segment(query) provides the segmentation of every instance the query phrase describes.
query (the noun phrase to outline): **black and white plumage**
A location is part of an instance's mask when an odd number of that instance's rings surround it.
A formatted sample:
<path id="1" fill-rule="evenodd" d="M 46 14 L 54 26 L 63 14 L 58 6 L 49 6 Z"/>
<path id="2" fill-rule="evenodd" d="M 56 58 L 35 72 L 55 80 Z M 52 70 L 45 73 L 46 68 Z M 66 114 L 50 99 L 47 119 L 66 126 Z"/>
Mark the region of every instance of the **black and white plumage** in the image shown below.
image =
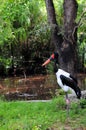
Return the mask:
<path id="1" fill-rule="evenodd" d="M 69 89 L 72 88 L 76 94 L 77 98 L 80 99 L 81 95 L 81 91 L 79 87 L 77 85 L 77 81 L 74 77 L 70 75 L 71 74 L 61 69 L 58 69 L 56 73 L 57 82 L 60 87 L 65 91 L 63 92 L 68 92 Z"/>
<path id="2" fill-rule="evenodd" d="M 67 93 L 70 88 L 73 90 L 75 91 L 73 92 L 75 92 L 78 99 L 82 98 L 81 97 L 81 91 L 79 87 L 77 85 L 77 80 L 72 76 L 71 75 L 71 74 L 61 69 L 58 69 L 57 65 L 59 62 L 58 63 L 58 58 L 59 56 L 57 52 L 54 52 L 50 57 L 49 59 L 45 61 L 42 65 L 43 66 L 47 65 L 47 64 L 51 62 L 49 61 L 54 61 L 55 63 L 54 70 L 56 74 L 57 82 L 59 86 L 63 89 L 66 94 L 66 99 L 68 99 L 68 93 Z"/>

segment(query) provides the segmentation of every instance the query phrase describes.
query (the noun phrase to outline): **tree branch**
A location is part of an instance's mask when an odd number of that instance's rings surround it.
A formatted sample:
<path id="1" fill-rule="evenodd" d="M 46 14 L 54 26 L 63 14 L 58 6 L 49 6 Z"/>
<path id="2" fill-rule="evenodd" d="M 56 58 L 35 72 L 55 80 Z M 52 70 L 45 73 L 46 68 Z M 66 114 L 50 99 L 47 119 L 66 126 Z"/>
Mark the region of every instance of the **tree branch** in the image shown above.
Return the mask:
<path id="1" fill-rule="evenodd" d="M 72 35 L 73 41 L 74 39 L 74 34 L 76 29 L 81 26 L 82 22 L 83 24 L 82 20 L 86 12 L 85 10 L 81 15 L 81 16 L 78 22 L 73 31 Z M 83 21 L 84 21 L 84 20 L 83 19 Z"/>

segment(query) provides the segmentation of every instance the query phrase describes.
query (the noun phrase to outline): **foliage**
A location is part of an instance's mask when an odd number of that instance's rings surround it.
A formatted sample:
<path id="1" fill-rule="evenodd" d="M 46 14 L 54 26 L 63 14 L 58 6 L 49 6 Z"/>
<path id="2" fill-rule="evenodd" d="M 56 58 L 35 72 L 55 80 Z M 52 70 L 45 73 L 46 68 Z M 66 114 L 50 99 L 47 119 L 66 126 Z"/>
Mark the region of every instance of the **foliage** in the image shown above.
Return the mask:
<path id="1" fill-rule="evenodd" d="M 12 68 L 12 66 L 20 67 L 25 68 L 27 62 L 27 66 L 32 66 L 33 69 L 34 67 L 34 72 L 37 72 L 38 70 L 38 68 L 37 71 L 35 66 L 39 66 L 37 65 L 33 64 L 39 61 L 36 60 L 38 57 L 38 59 L 43 58 L 40 60 L 41 62 L 39 64 L 43 64 L 42 63 L 49 55 L 49 53 L 51 53 L 53 49 L 50 42 L 50 28 L 47 23 L 46 9 L 45 6 L 44 0 L 35 1 L 33 0 L 1 0 L 0 5 L 0 56 L 1 66 L 0 70 L 3 68 L 6 74 L 7 72 L 7 68 Z M 86 50 L 85 47 L 86 40 L 85 39 L 86 34 L 85 31 L 86 22 L 85 15 L 86 17 L 86 12 L 85 12 L 80 22 L 80 25 L 78 31 L 78 53 L 81 60 L 82 58 L 83 52 L 84 50 L 84 54 Z M 60 27 L 60 33 L 63 33 L 63 26 L 62 28 L 63 20 L 63 7 L 62 9 L 63 4 L 63 0 L 62 1 L 58 0 L 53 0 L 57 16 L 58 23 Z M 84 6 L 86 2 L 83 0 L 77 0 L 78 4 L 78 12 L 76 22 L 78 23 L 79 19 L 80 20 L 82 12 L 85 10 L 85 6 Z M 34 61 L 31 65 L 29 62 L 29 61 Z M 51 71 L 52 67 L 49 68 L 51 69 L 48 68 L 49 71 L 47 72 Z M 84 64 L 86 64 L 86 59 L 84 59 Z"/>
<path id="2" fill-rule="evenodd" d="M 86 27 L 85 29 L 86 25 L 86 5 L 85 7 L 86 3 L 84 0 L 79 1 L 79 0 L 78 1 L 78 15 L 77 13 L 78 16 L 76 22 L 77 20 L 78 26 L 78 54 L 80 61 L 79 59 L 82 68 L 86 67 L 86 46 L 85 48 L 86 44 L 86 37 L 85 39 L 86 35 Z"/>
<path id="3" fill-rule="evenodd" d="M 22 42 L 28 37 L 28 33 L 33 30 L 31 29 L 33 28 L 37 25 L 39 24 L 37 23 L 41 24 L 38 22 L 42 21 L 42 13 L 39 12 L 42 12 L 40 8 L 43 4 L 41 6 L 40 2 L 34 2 L 34 0 L 30 1 L 26 0 L 23 1 L 23 0 L 20 1 L 20 0 L 16 2 L 16 0 L 14 1 L 6 0 L 6 2 L 4 2 L 3 6 L 0 7 L 2 7 L 0 11 L 1 19 L 1 29 L 2 29 L 0 34 L 1 38 L 0 41 L 1 43 L 5 41 L 8 41 L 9 44 L 9 39 L 11 40 L 10 42 L 16 41 L 13 43 L 18 42 Z"/>
<path id="4" fill-rule="evenodd" d="M 51 127 L 53 128 L 53 124 L 57 124 L 54 126 L 58 129 L 64 129 L 67 124 L 67 114 L 66 112 L 64 98 L 62 97 L 57 97 L 59 98 L 55 98 L 48 102 L 26 102 L 20 101 L 22 102 L 16 101 L 17 102 L 11 101 L 13 102 L 2 101 L 1 99 L 0 104 L 0 128 L 3 130 L 8 130 L 21 129 L 27 130 L 25 129 L 32 130 L 45 130 Z M 82 109 L 77 107 L 77 109 L 78 113 L 75 112 L 76 106 L 75 108 L 74 106 L 74 104 L 70 110 L 70 114 L 69 116 L 70 120 L 68 124 L 69 124 L 70 129 L 74 129 L 78 128 L 82 126 L 83 128 L 86 127 L 86 117 L 85 119 L 86 108 Z M 74 103 L 77 105 L 79 104 Z"/>
<path id="5" fill-rule="evenodd" d="M 82 108 L 86 108 L 86 99 L 82 99 L 80 103 L 81 107 Z"/>
<path id="6" fill-rule="evenodd" d="M 0 33 L 0 39 L 1 57 L 1 61 L 5 60 L 5 62 L 4 66 L 6 70 L 7 66 L 9 68 L 13 66 L 20 66 L 21 60 L 21 56 L 23 61 L 27 62 L 31 60 L 33 60 L 34 56 L 39 57 L 40 57 L 41 53 L 42 53 L 41 50 L 45 49 L 48 45 L 47 46 L 47 42 L 49 42 L 49 28 L 45 21 L 46 21 L 46 16 L 44 11 L 45 9 L 44 2 L 40 0 L 40 1 L 37 2 L 33 0 L 32 1 L 24 0 L 18 0 L 17 2 L 12 0 L 7 0 L 3 2 L 2 1 L 0 12 L 0 19 L 1 23 L 0 28 L 1 28 Z M 10 60 L 7 60 L 10 62 L 8 63 L 7 64 L 6 58 L 8 58 L 8 56 Z M 6 52 L 6 53 L 3 52 L 3 50 Z M 2 54 L 4 53 L 4 55 Z M 12 58 L 13 56 L 13 60 Z M 9 64 L 9 67 L 8 65 Z"/>

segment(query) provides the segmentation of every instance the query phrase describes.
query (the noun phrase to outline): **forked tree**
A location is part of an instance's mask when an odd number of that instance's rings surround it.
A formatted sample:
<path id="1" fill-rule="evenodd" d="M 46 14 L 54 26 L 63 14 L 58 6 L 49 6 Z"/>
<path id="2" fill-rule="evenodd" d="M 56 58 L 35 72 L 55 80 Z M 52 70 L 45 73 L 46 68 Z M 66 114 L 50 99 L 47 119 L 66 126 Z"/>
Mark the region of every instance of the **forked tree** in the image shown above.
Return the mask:
<path id="1" fill-rule="evenodd" d="M 56 18 L 56 14 L 54 6 L 53 0 L 45 0 L 46 8 L 47 12 L 48 22 L 51 28 L 51 37 L 52 41 L 51 41 L 55 48 L 55 52 L 56 50 L 59 54 L 59 58 L 60 56 L 59 60 L 60 68 L 61 68 L 73 74 L 74 75 L 76 71 L 77 54 L 77 50 L 76 52 L 77 46 L 77 26 L 75 21 L 77 16 L 77 13 L 78 5 L 76 1 L 77 0 L 64 0 L 63 7 L 62 6 L 64 14 L 63 15 L 63 19 L 64 21 L 62 27 L 63 25 L 63 31 L 62 35 L 60 32 L 60 28 L 57 22 Z"/>

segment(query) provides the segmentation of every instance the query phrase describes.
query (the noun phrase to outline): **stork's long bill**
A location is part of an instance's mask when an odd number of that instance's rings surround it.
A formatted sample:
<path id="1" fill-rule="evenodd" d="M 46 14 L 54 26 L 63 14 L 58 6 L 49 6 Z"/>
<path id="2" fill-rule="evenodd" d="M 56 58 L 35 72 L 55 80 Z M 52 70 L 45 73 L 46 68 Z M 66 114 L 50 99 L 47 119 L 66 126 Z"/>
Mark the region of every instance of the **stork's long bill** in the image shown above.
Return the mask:
<path id="1" fill-rule="evenodd" d="M 42 65 L 43 66 L 45 66 L 50 63 L 50 59 L 46 60 Z"/>
<path id="2" fill-rule="evenodd" d="M 54 59 L 55 57 L 54 52 L 50 57 L 50 58 L 45 61 L 42 65 L 43 66 L 45 66 L 50 63 L 50 61 Z"/>

